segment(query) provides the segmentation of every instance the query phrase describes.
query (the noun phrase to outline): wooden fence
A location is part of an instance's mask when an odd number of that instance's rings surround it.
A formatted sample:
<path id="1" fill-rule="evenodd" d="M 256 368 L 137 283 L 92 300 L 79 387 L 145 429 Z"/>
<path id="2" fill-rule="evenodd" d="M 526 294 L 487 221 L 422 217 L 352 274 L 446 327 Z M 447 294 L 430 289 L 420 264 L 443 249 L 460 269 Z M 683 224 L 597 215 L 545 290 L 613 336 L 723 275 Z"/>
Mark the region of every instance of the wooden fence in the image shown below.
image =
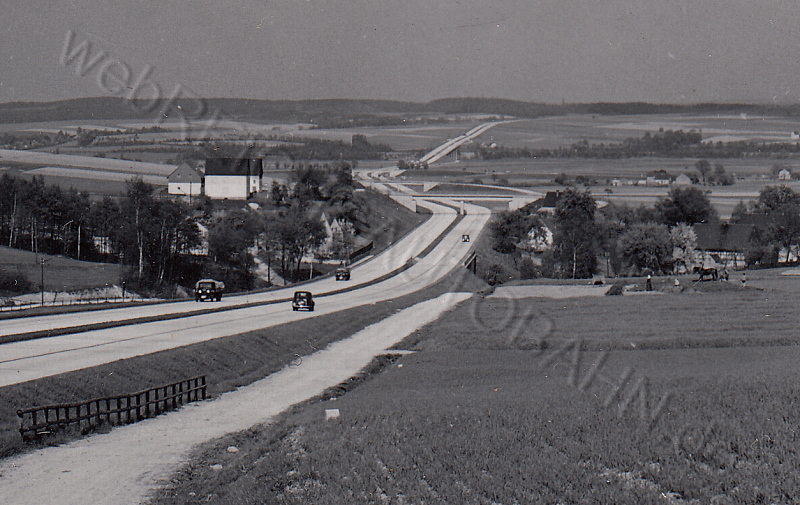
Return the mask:
<path id="1" fill-rule="evenodd" d="M 77 305 L 93 305 L 108 304 L 128 302 L 138 302 L 149 301 L 146 299 L 138 298 L 134 298 L 130 296 L 123 297 L 107 296 L 102 297 L 68 298 L 58 300 L 50 299 L 45 299 L 44 306 L 40 300 L 33 301 L 21 302 L 8 298 L 9 299 L 0 298 L 0 312 L 26 310 L 33 308 L 44 307 L 55 307 Z"/>
<path id="2" fill-rule="evenodd" d="M 24 439 L 36 438 L 63 429 L 72 424 L 78 424 L 82 431 L 86 432 L 105 423 L 116 425 L 132 423 L 172 410 L 185 403 L 206 399 L 206 380 L 204 375 L 127 395 L 98 398 L 82 402 L 36 407 L 17 411 L 20 421 L 19 431 Z"/>

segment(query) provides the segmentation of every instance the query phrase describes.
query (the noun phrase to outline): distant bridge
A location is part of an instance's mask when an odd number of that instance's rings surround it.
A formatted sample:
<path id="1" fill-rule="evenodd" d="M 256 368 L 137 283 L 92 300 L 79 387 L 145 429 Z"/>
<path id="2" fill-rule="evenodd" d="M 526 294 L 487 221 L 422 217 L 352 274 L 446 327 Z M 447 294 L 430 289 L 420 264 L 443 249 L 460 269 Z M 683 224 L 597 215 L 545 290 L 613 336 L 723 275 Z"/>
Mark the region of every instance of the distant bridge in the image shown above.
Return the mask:
<path id="1" fill-rule="evenodd" d="M 470 130 L 466 133 L 448 141 L 423 156 L 419 161 L 423 163 L 431 164 L 448 155 L 462 145 L 471 141 L 475 138 L 494 126 L 508 121 L 497 121 L 482 124 Z"/>

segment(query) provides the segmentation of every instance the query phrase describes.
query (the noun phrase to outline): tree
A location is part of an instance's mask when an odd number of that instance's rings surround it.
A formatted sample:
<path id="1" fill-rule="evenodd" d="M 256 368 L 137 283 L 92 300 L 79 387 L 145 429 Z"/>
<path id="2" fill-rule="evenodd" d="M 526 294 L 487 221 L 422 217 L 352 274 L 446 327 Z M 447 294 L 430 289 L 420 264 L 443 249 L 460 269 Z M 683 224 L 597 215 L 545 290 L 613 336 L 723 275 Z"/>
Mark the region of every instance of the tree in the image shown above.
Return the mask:
<path id="1" fill-rule="evenodd" d="M 522 210 L 500 212 L 495 220 L 491 223 L 490 228 L 493 249 L 504 254 L 514 254 L 518 249 L 529 250 L 531 242 L 546 236 L 546 230 L 544 224 L 538 216 Z"/>
<path id="2" fill-rule="evenodd" d="M 140 280 L 144 275 L 145 265 L 145 246 L 155 243 L 151 239 L 154 233 L 153 226 L 153 216 L 156 210 L 156 204 L 152 197 L 154 186 L 146 183 L 140 178 L 135 178 L 128 181 L 126 198 L 123 203 L 122 215 L 126 217 L 123 223 L 125 230 L 121 238 L 123 243 L 133 247 L 135 255 L 126 254 L 127 259 L 133 256 L 137 257 L 137 272 Z"/>
<path id="3" fill-rule="evenodd" d="M 598 227 L 595 221 L 596 204 L 594 199 L 589 195 L 570 188 L 561 195 L 556 205 L 555 214 L 554 248 L 552 259 L 554 263 L 555 274 L 562 277 L 581 278 L 589 278 L 596 272 L 597 262 Z"/>
<path id="4" fill-rule="evenodd" d="M 288 197 L 288 188 L 284 185 L 280 183 L 276 180 L 272 180 L 271 195 L 272 203 L 277 206 L 285 204 Z"/>
<path id="5" fill-rule="evenodd" d="M 748 215 L 748 208 L 744 201 L 740 200 L 734 208 L 733 207 L 731 218 L 731 222 L 735 224 L 741 222 L 744 218 L 744 217 Z"/>
<path id="6" fill-rule="evenodd" d="M 655 205 L 656 210 L 661 214 L 663 223 L 669 226 L 673 226 L 679 223 L 695 224 L 693 223 L 713 221 L 717 218 L 716 212 L 711 205 L 707 197 L 700 189 L 692 187 L 686 188 L 673 188 L 669 193 L 667 198 L 662 198 L 657 201 Z"/>
<path id="7" fill-rule="evenodd" d="M 696 162 L 695 166 L 697 170 L 700 174 L 704 185 L 706 184 L 706 178 L 707 174 L 711 171 L 711 165 L 709 161 L 704 159 L 701 159 Z"/>
<path id="8" fill-rule="evenodd" d="M 790 187 L 783 185 L 764 188 L 760 193 L 756 203 L 756 210 L 768 213 L 773 212 L 788 204 L 795 206 L 800 206 L 800 194 L 795 193 Z"/>
<path id="9" fill-rule="evenodd" d="M 787 255 L 800 244 L 800 194 L 795 193 L 790 187 L 782 186 L 764 188 L 759 195 L 756 205 L 756 209 L 770 216 L 770 224 L 760 233 L 757 241 L 763 245 L 770 246 L 779 251 L 786 251 Z"/>
<path id="10" fill-rule="evenodd" d="M 681 264 L 689 272 L 697 260 L 697 237 L 693 227 L 685 223 L 680 223 L 670 229 L 669 236 L 672 247 L 672 259 L 676 272 Z"/>
<path id="11" fill-rule="evenodd" d="M 669 230 L 665 225 L 652 222 L 635 224 L 626 230 L 620 237 L 618 241 L 618 249 L 628 265 L 634 266 L 639 271 L 646 268 L 656 271 L 666 271 L 670 263 L 672 252 Z"/>
<path id="12" fill-rule="evenodd" d="M 253 245 L 255 238 L 261 227 L 255 215 L 245 210 L 229 211 L 212 224 L 209 230 L 209 252 L 214 261 L 232 264 L 245 264 L 249 255 L 246 250 Z"/>
<path id="13" fill-rule="evenodd" d="M 290 266 L 294 266 L 295 275 L 299 272 L 303 256 L 307 253 L 321 245 L 326 236 L 325 228 L 320 219 L 306 216 L 303 208 L 299 205 L 294 205 L 287 210 L 282 212 L 273 224 L 274 233 L 279 245 L 281 257 L 281 274 L 284 278 L 288 276 Z"/>
<path id="14" fill-rule="evenodd" d="M 728 186 L 729 185 L 733 185 L 735 181 L 733 176 L 726 173 L 723 165 L 719 163 L 714 165 L 714 170 L 713 175 L 709 176 L 709 180 L 712 184 Z"/>

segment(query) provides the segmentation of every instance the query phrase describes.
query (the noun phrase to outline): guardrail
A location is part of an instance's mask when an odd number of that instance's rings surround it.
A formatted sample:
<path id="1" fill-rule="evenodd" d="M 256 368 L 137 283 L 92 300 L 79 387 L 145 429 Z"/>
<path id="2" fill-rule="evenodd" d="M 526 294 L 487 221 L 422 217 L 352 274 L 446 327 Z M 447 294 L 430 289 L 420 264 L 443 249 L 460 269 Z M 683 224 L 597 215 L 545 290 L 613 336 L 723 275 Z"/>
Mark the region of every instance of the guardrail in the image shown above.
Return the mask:
<path id="1" fill-rule="evenodd" d="M 199 376 L 190 379 L 125 395 L 97 398 L 78 403 L 69 403 L 36 407 L 16 411 L 21 423 L 19 430 L 23 440 L 37 438 L 65 428 L 72 424 L 78 424 L 83 432 L 87 432 L 105 423 L 112 425 L 130 424 L 175 409 L 182 404 L 207 399 L 206 376 Z"/>
<path id="2" fill-rule="evenodd" d="M 19 302 L 11 300 L 5 300 L 0 299 L 0 312 L 9 311 L 25 310 L 40 307 L 53 307 L 77 305 L 93 305 L 111 303 L 120 303 L 127 302 L 148 301 L 140 298 L 132 298 L 130 295 L 125 297 L 102 297 L 82 298 L 45 301 L 44 305 L 39 301 L 23 302 Z"/>

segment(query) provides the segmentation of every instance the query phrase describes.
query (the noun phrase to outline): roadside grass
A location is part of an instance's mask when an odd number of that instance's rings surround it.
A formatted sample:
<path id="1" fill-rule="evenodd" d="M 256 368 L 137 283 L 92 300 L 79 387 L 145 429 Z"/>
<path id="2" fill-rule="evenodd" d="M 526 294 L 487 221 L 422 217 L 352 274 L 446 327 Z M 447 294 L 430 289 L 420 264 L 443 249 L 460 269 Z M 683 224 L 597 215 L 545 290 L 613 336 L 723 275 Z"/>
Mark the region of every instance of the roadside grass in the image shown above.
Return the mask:
<path id="1" fill-rule="evenodd" d="M 762 273 L 765 290 L 751 290 L 554 300 L 525 299 L 509 311 L 510 300 L 487 298 L 464 302 L 396 347 L 417 351 L 398 359 L 345 395 L 296 407 L 276 421 L 205 445 L 152 499 L 159 504 L 266 502 L 271 503 L 686 503 L 795 503 L 800 497 L 798 411 L 800 345 L 779 345 L 796 339 L 798 302 L 769 287 L 770 282 L 785 286 L 775 271 Z M 549 319 L 550 325 L 525 317 L 527 304 Z M 656 342 L 653 349 L 630 348 L 630 340 Z M 325 409 L 338 408 L 341 417 L 325 421 Z M 707 347 L 710 334 L 718 346 Z M 534 337 L 534 344 L 519 335 Z M 239 452 L 225 451 L 232 444 Z"/>
<path id="2" fill-rule="evenodd" d="M 49 445 L 57 445 L 78 437 L 81 433 L 69 432 L 30 443 L 24 443 L 19 433 L 19 420 L 16 413 L 17 409 L 52 404 L 83 401 L 93 398 L 129 393 L 199 375 L 206 375 L 209 395 L 214 396 L 254 382 L 286 366 L 300 356 L 311 354 L 332 342 L 348 337 L 367 326 L 393 314 L 398 310 L 449 291 L 475 291 L 486 287 L 463 269 L 449 275 L 437 284 L 419 292 L 396 299 L 322 316 L 314 317 L 276 327 L 214 340 L 28 382 L 0 388 L 0 458 Z"/>
<path id="3" fill-rule="evenodd" d="M 70 291 L 88 289 L 119 284 L 121 271 L 120 266 L 116 264 L 87 262 L 64 257 L 42 254 L 38 254 L 28 251 L 0 246 L 0 270 L 9 275 L 20 275 L 26 279 L 35 286 L 40 286 L 42 275 L 42 265 L 36 261 L 45 260 L 44 269 L 44 282 L 46 291 Z"/>
<path id="4" fill-rule="evenodd" d="M 800 299 L 768 288 L 756 289 L 753 281 L 745 290 L 734 283 L 708 282 L 695 284 L 700 289 L 715 290 L 707 292 L 690 290 L 649 295 L 632 295 L 557 299 L 539 298 L 475 298 L 428 326 L 424 332 L 437 336 L 420 342 L 422 349 L 459 348 L 505 349 L 521 347 L 551 348 L 573 340 L 581 341 L 586 349 L 602 350 L 619 349 L 654 349 L 708 347 L 783 345 L 800 344 Z M 757 282 L 765 285 L 794 283 L 795 289 L 800 290 L 800 278 Z"/>
<path id="5" fill-rule="evenodd" d="M 415 213 L 391 199 L 374 191 L 368 190 L 360 193 L 366 198 L 368 209 L 364 212 L 369 215 L 369 229 L 361 233 L 365 239 L 373 241 L 373 254 L 381 251 L 399 240 L 431 216 L 429 214 L 421 213 Z"/>

